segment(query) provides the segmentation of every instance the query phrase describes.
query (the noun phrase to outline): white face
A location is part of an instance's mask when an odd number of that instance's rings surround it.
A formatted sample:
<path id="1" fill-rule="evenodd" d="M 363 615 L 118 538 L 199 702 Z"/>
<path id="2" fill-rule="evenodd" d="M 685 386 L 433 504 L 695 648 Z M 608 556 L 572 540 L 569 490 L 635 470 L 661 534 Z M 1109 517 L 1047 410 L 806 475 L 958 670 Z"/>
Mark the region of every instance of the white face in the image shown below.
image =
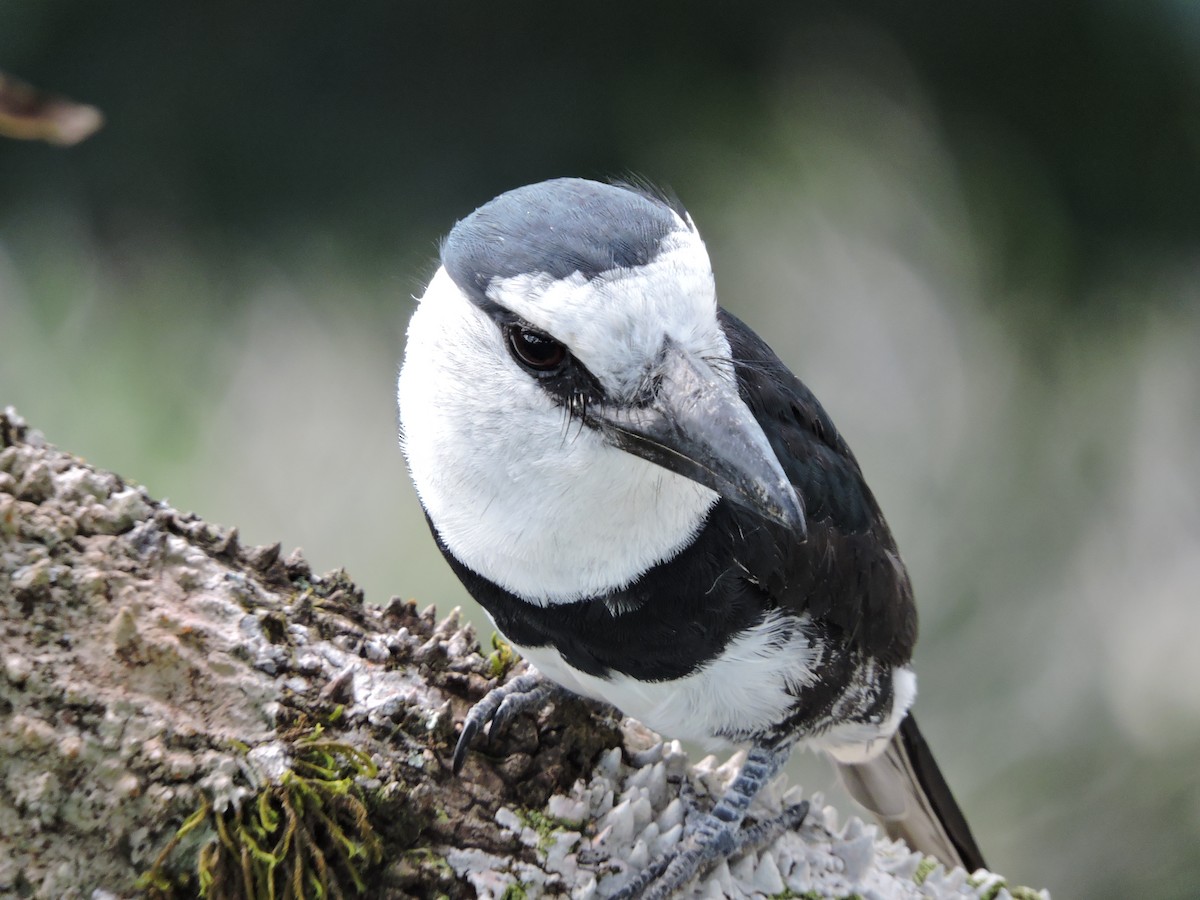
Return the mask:
<path id="1" fill-rule="evenodd" d="M 597 432 L 575 420 L 510 356 L 498 325 L 466 297 L 444 270 L 439 268 L 411 320 L 398 389 L 403 448 L 422 503 L 450 552 L 474 571 L 527 600 L 541 604 L 574 601 L 622 587 L 690 542 L 717 498 L 712 490 L 611 446 Z M 681 222 L 681 230 L 667 238 L 654 262 L 638 269 L 616 271 L 588 281 L 579 275 L 561 281 L 524 275 L 494 281 L 487 296 L 566 345 L 612 397 L 630 396 L 648 373 L 667 335 L 728 376 L 730 348 L 718 323 L 713 275 L 701 240 Z"/>

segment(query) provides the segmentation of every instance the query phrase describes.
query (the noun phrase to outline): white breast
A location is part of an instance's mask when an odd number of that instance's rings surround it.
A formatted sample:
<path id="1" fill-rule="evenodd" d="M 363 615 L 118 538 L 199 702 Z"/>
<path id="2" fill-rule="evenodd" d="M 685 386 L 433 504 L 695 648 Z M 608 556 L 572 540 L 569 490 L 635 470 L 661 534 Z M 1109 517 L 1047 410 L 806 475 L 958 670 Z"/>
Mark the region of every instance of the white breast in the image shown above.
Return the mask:
<path id="1" fill-rule="evenodd" d="M 731 741 L 721 736 L 767 730 L 772 724 L 780 722 L 795 703 L 796 694 L 819 678 L 814 669 L 823 649 L 806 627 L 809 617 L 794 618 L 774 613 L 733 640 L 721 655 L 691 675 L 667 681 L 645 682 L 615 672 L 608 679 L 592 676 L 570 667 L 556 650 L 549 647 L 519 648 L 522 655 L 548 678 L 581 695 L 606 702 L 668 737 L 696 741 L 714 748 L 728 745 Z M 790 634 L 780 646 L 781 630 Z"/>

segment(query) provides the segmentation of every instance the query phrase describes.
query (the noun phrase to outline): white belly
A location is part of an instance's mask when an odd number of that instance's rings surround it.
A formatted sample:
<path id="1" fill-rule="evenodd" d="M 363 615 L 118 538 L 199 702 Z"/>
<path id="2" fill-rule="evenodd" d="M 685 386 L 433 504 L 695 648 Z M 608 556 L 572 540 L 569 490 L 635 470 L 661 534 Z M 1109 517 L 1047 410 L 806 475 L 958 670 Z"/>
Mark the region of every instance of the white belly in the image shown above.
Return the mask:
<path id="1" fill-rule="evenodd" d="M 690 740 L 716 747 L 729 745 L 723 734 L 760 731 L 784 719 L 803 688 L 814 684 L 818 677 L 812 668 L 822 649 L 804 627 L 807 617 L 787 623 L 782 614 L 773 614 L 731 642 L 720 656 L 687 677 L 650 683 L 617 673 L 605 679 L 581 672 L 567 664 L 559 652 L 551 647 L 517 647 L 522 655 L 545 676 L 575 693 L 608 703 L 669 738 Z M 783 629 L 791 634 L 786 644 L 781 647 L 776 639 Z"/>
<path id="2" fill-rule="evenodd" d="M 820 677 L 814 668 L 821 655 L 820 639 L 812 636 L 806 615 L 789 623 L 782 613 L 774 613 L 733 641 L 720 656 L 690 675 L 674 680 L 646 682 L 616 672 L 604 679 L 574 669 L 551 647 L 516 647 L 541 674 L 575 693 L 605 702 L 667 737 L 693 741 L 714 749 L 731 745 L 729 735 L 765 733 L 788 716 L 805 687 L 815 686 Z M 829 753 L 842 762 L 862 762 L 880 753 L 917 696 L 915 674 L 907 667 L 894 667 L 891 672 L 893 697 L 890 710 L 876 720 L 856 721 L 851 708 L 868 700 L 862 692 L 864 684 L 852 684 L 836 707 L 832 719 L 813 724 L 803 743 Z M 781 631 L 790 635 L 781 646 L 779 639 Z"/>

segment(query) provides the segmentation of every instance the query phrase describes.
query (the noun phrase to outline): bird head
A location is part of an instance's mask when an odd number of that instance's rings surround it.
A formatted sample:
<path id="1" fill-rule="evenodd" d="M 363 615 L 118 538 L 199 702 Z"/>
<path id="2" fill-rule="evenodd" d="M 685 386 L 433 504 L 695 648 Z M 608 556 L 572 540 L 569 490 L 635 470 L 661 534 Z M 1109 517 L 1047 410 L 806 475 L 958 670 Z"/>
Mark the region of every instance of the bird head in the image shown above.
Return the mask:
<path id="1" fill-rule="evenodd" d="M 441 262 L 412 319 L 398 388 L 402 441 L 421 503 L 446 547 L 473 570 L 534 603 L 565 602 L 619 588 L 688 543 L 721 497 L 803 536 L 804 510 L 759 424 L 739 393 L 729 342 L 722 330 L 708 255 L 691 219 L 673 204 L 644 190 L 577 179 L 559 179 L 509 191 L 457 223 L 442 247 Z"/>

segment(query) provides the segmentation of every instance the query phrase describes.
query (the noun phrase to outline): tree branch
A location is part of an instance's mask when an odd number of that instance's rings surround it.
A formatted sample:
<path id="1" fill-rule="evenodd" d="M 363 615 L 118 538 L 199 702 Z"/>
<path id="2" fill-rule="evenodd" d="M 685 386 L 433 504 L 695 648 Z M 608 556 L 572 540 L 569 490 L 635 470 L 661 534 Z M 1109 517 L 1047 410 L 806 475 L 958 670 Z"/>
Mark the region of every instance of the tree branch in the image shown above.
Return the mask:
<path id="1" fill-rule="evenodd" d="M 604 708 L 579 701 L 559 701 L 470 754 L 460 779 L 447 768 L 458 725 L 467 708 L 518 664 L 502 642 L 486 658 L 455 610 L 446 619 L 395 598 L 384 606 L 370 606 L 342 571 L 316 576 L 298 553 L 282 557 L 279 545 L 243 548 L 234 529 L 215 527 L 150 498 L 143 488 L 50 446 L 9 408 L 0 421 L 0 892 L 52 898 L 94 896 L 313 896 L 428 897 L 602 896 L 680 835 L 688 811 L 678 797 L 685 779 L 703 803 L 721 790 L 739 762 L 689 764 L 682 750 Z M 969 886 L 964 872 L 946 873 L 855 819 L 839 831 L 833 811 L 816 809 L 799 830 L 710 874 L 696 890 L 711 896 L 1005 896 L 995 875 Z M 778 785 L 763 798 L 760 816 L 798 798 Z"/>

